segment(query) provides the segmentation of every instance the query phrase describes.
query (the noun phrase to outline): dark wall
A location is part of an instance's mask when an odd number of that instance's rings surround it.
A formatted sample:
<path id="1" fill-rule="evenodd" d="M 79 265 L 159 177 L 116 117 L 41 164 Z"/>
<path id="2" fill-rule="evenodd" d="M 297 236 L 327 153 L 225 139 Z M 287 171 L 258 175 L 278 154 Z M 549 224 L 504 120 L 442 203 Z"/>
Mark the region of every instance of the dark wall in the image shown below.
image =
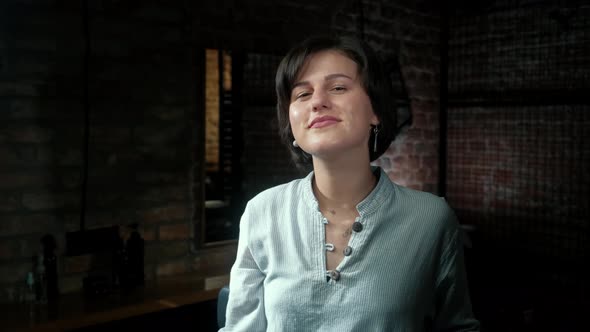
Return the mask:
<path id="1" fill-rule="evenodd" d="M 450 18 L 448 140 L 448 200 L 457 211 L 461 222 L 475 225 L 482 240 L 478 249 L 486 253 L 486 263 L 481 263 L 482 274 L 488 275 L 488 288 L 496 287 L 506 290 L 495 294 L 500 308 L 514 305 L 542 312 L 543 308 L 555 308 L 551 316 L 581 310 L 587 290 L 588 273 L 584 271 L 589 257 L 590 213 L 590 105 L 587 98 L 590 74 L 590 6 L 584 1 L 514 2 L 490 1 L 478 8 L 455 7 Z M 489 301 L 495 300 L 491 291 Z M 505 301 L 512 297 L 512 305 Z"/>
<path id="2" fill-rule="evenodd" d="M 184 9 L 172 6 L 159 7 L 154 5 L 140 7 L 104 2 L 88 2 L 89 8 L 69 4 L 4 2 L 2 6 L 2 42 L 1 95 L 3 105 L 1 150 L 2 154 L 2 228 L 3 243 L 2 284 L 19 284 L 30 267 L 28 258 L 38 252 L 40 234 L 49 233 L 57 237 L 60 257 L 66 249 L 65 232 L 79 230 L 82 223 L 86 229 L 140 222 L 142 234 L 147 241 L 146 271 L 149 278 L 186 269 L 191 235 L 190 214 L 193 208 L 187 203 L 191 198 L 189 183 L 192 157 L 189 153 L 191 128 L 185 120 L 195 108 L 192 50 Z M 82 277 L 94 262 L 91 255 L 60 258 L 61 290 L 66 292 L 80 287 Z M 81 211 L 83 191 L 87 193 L 85 212 Z M 88 178 L 84 191 L 84 170 L 87 159 Z M 85 153 L 85 134 L 88 134 L 88 149 Z M 3 291 L 2 298 L 14 296 Z M 86 115 L 90 126 L 84 127 Z"/>

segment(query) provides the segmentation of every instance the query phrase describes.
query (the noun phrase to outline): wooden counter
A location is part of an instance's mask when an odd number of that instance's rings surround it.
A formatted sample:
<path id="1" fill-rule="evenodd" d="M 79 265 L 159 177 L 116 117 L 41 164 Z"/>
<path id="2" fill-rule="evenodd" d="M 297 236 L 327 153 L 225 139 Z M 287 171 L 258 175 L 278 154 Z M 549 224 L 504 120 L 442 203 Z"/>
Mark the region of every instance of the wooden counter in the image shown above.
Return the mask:
<path id="1" fill-rule="evenodd" d="M 54 305 L 44 304 L 4 304 L 0 305 L 0 323 L 3 331 L 65 331 L 152 313 L 167 309 L 208 301 L 216 299 L 220 288 L 229 283 L 229 276 L 223 276 L 203 278 L 203 276 L 191 274 L 162 278 L 157 282 L 146 282 L 145 286 L 126 293 L 116 292 L 91 299 L 84 298 L 81 293 L 63 294 Z"/>

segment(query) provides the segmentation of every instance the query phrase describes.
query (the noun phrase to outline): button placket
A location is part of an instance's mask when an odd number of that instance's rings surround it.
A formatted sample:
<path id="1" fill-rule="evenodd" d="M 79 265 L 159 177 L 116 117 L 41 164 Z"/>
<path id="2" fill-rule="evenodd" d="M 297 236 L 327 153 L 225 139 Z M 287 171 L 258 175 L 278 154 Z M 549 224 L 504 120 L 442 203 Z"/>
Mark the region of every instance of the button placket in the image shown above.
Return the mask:
<path id="1" fill-rule="evenodd" d="M 367 234 L 363 233 L 365 228 L 361 220 L 362 219 L 359 215 L 355 220 L 353 224 L 353 231 L 350 238 L 347 246 L 343 249 L 341 249 L 344 257 L 341 263 L 338 267 L 339 271 L 340 270 L 346 269 L 349 260 L 352 259 L 353 255 L 359 248 L 366 237 Z"/>
<path id="2" fill-rule="evenodd" d="M 344 256 L 346 257 L 351 255 L 353 250 L 351 246 L 347 246 L 343 251 Z"/>
<path id="3" fill-rule="evenodd" d="M 342 262 L 343 263 L 348 260 L 353 252 L 353 248 L 354 244 L 358 241 L 357 239 L 360 235 L 359 233 L 362 231 L 363 227 L 362 223 L 360 221 L 360 217 L 357 217 L 354 222 L 352 226 L 353 231 L 349 240 L 348 244 L 342 251 L 344 258 Z"/>
<path id="4" fill-rule="evenodd" d="M 332 281 L 336 282 L 340 280 L 340 275 L 341 277 L 340 271 L 336 270 L 330 270 L 326 271 L 326 276 L 330 278 L 330 281 Z"/>
<path id="5" fill-rule="evenodd" d="M 320 278 L 325 281 L 326 277 L 326 267 L 327 261 L 326 256 L 327 244 L 325 241 L 326 232 L 325 231 L 325 226 L 328 222 L 327 218 L 326 218 L 318 211 L 319 218 L 319 222 L 317 225 L 319 232 L 318 231 L 319 237 L 319 241 L 321 251 L 321 255 L 318 257 L 319 261 L 319 270 Z"/>
<path id="6" fill-rule="evenodd" d="M 358 218 L 357 221 L 354 222 L 352 226 L 352 230 L 357 233 L 360 233 L 363 229 L 363 224 L 358 221 Z"/>

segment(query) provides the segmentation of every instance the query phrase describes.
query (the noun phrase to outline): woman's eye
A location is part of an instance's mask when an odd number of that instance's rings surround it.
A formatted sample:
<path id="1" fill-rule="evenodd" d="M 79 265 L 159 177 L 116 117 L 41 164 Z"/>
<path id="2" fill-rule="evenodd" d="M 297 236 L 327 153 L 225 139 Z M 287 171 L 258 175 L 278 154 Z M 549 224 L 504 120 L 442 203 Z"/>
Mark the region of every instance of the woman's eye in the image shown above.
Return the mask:
<path id="1" fill-rule="evenodd" d="M 306 97 L 310 95 L 312 93 L 306 92 L 300 92 L 302 93 L 298 93 L 296 96 L 296 99 L 298 99 Z"/>
<path id="2" fill-rule="evenodd" d="M 347 89 L 343 86 L 336 86 L 332 88 L 332 90 L 338 92 L 342 92 L 346 90 Z"/>

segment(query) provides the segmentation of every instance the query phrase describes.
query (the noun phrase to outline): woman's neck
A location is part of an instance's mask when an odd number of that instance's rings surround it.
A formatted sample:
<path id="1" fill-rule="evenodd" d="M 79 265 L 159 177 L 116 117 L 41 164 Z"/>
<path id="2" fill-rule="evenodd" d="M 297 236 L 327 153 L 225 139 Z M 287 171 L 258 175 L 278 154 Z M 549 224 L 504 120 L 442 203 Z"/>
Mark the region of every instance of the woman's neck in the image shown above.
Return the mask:
<path id="1" fill-rule="evenodd" d="M 362 201 L 373 189 L 376 185 L 376 178 L 372 172 L 369 160 L 354 160 L 354 157 L 347 160 L 341 160 L 329 162 L 314 159 L 314 180 L 313 185 L 314 193 L 321 209 L 345 209 L 349 210 L 356 209 L 356 205 Z"/>

